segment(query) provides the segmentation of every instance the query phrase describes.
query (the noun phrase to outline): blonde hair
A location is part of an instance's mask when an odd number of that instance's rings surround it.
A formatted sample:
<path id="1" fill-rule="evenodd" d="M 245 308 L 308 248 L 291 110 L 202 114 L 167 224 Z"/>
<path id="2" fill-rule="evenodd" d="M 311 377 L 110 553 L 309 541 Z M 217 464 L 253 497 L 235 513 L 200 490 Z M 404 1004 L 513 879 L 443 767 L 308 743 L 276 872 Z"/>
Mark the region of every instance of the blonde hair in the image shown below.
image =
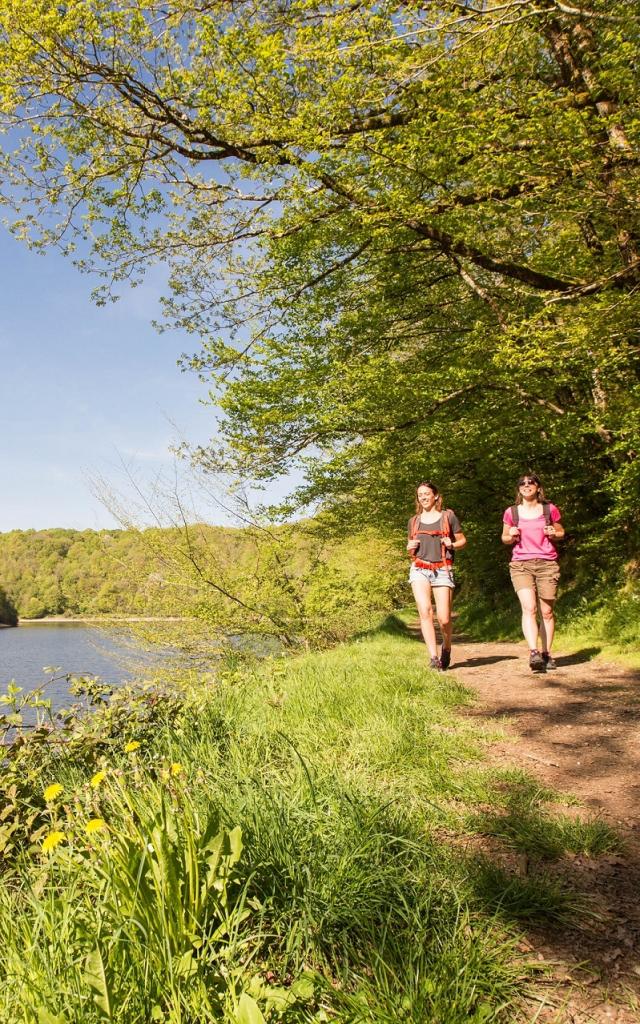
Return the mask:
<path id="1" fill-rule="evenodd" d="M 422 487 L 427 487 L 433 492 L 436 500 L 435 502 L 435 506 L 438 511 L 442 511 L 443 499 L 438 487 L 432 481 L 422 481 L 416 486 L 415 499 L 415 510 L 417 514 L 422 512 L 422 507 L 417 497 L 419 489 Z"/>

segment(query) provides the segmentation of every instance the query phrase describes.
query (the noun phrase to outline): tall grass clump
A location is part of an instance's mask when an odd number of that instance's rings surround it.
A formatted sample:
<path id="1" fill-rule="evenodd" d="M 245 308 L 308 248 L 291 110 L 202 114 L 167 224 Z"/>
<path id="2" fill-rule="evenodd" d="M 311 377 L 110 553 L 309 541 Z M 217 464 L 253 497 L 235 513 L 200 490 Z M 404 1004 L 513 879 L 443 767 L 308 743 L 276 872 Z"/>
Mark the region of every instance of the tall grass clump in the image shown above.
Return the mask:
<path id="1" fill-rule="evenodd" d="M 484 798 L 484 806 L 479 810 L 474 810 L 466 817 L 466 827 L 483 835 L 498 838 L 503 846 L 538 859 L 557 859 L 568 853 L 595 857 L 619 849 L 620 843 L 618 835 L 600 818 L 584 818 L 580 815 L 561 813 L 556 809 L 550 810 L 548 805 L 557 799 L 553 791 L 539 785 L 522 771 L 508 771 L 493 779 L 485 772 L 484 782 L 477 780 L 476 789 Z"/>
<path id="2" fill-rule="evenodd" d="M 227 964 L 232 957 L 243 916 L 242 880 L 236 869 L 242 853 L 241 829 L 224 829 L 212 804 L 204 814 L 191 799 L 176 762 L 165 769 L 164 778 L 156 782 L 137 766 L 127 773 L 120 769 L 109 779 L 99 779 L 100 795 L 90 783 L 64 803 L 64 792 L 56 794 L 62 806 L 51 806 L 51 826 L 30 866 L 29 885 L 18 884 L 19 874 L 14 875 L 0 901 L 0 959 L 5 979 L 3 1020 L 74 1022 L 100 1020 L 137 1021 L 150 1020 L 191 1021 L 193 1011 L 221 1018 L 237 994 L 226 980 Z"/>
<path id="3" fill-rule="evenodd" d="M 637 651 L 640 647 L 640 586 L 636 580 L 617 590 L 603 584 L 598 592 L 591 584 L 588 594 L 574 601 L 565 622 L 560 622 L 559 642 L 599 644 L 605 654 L 621 655 L 635 665 L 640 665 Z"/>

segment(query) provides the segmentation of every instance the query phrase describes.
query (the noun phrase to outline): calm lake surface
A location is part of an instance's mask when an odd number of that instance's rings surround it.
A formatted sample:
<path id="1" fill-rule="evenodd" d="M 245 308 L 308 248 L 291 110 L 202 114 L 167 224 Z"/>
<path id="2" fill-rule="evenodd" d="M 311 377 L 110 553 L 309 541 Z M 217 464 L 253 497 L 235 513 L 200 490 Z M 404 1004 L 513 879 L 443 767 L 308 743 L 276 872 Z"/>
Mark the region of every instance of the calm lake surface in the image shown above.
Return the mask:
<path id="1" fill-rule="evenodd" d="M 12 679 L 27 692 L 43 683 L 49 676 L 43 672 L 43 667 L 55 667 L 60 670 L 57 675 L 64 673 L 98 675 L 106 682 L 119 684 L 133 678 L 136 673 L 136 661 L 144 660 L 148 664 L 148 656 L 140 652 L 137 657 L 134 649 L 121 635 L 109 633 L 105 628 L 75 623 L 47 623 L 0 630 L 0 692 L 5 692 L 7 683 Z M 52 701 L 54 708 L 68 703 L 68 693 L 65 679 L 46 687 L 45 693 Z"/>

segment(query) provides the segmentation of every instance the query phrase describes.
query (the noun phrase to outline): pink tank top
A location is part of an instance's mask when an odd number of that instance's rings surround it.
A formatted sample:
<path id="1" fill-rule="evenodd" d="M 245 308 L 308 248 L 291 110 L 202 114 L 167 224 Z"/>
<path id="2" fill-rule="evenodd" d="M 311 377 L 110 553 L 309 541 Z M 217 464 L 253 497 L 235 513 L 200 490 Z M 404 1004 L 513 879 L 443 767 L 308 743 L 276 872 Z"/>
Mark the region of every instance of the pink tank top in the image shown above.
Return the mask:
<path id="1" fill-rule="evenodd" d="M 522 561 L 533 559 L 557 560 L 558 556 L 557 550 L 549 538 L 544 534 L 545 522 L 544 513 L 537 517 L 529 520 L 519 515 L 518 527 L 520 531 L 520 537 L 513 547 L 511 556 L 513 561 Z M 559 510 L 553 503 L 549 503 L 549 511 L 552 524 L 558 522 L 561 517 Z M 510 506 L 504 513 L 503 522 L 508 526 L 514 525 Z"/>

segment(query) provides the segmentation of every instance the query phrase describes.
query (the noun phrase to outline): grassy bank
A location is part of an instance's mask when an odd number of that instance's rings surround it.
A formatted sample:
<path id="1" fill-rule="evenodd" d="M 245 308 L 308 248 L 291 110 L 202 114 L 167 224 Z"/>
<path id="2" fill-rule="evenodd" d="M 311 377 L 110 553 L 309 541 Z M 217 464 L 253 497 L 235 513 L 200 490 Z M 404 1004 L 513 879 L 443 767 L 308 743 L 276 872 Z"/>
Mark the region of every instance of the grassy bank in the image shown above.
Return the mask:
<path id="1" fill-rule="evenodd" d="M 62 747 L 45 738 L 28 756 L 14 750 L 3 793 L 8 804 L 0 831 L 4 853 L 4 883 L 0 891 L 0 1019 L 15 1024 L 122 1024 L 273 1021 L 424 1022 L 447 1024 L 517 1020 L 523 994 L 536 972 L 517 950 L 519 929 L 527 920 L 560 921 L 585 909 L 580 896 L 561 886 L 545 871 L 548 861 L 570 852 L 597 853 L 615 847 L 616 839 L 602 824 L 564 813 L 553 796 L 522 773 L 496 771 L 482 757 L 489 734 L 459 712 L 471 698 L 452 678 L 425 670 L 424 651 L 393 619 L 377 632 L 322 654 L 228 669 L 217 684 L 197 682 L 118 702 L 96 714 L 88 725 L 72 724 Z M 518 851 L 528 854 L 534 867 L 524 877 L 513 866 Z"/>

